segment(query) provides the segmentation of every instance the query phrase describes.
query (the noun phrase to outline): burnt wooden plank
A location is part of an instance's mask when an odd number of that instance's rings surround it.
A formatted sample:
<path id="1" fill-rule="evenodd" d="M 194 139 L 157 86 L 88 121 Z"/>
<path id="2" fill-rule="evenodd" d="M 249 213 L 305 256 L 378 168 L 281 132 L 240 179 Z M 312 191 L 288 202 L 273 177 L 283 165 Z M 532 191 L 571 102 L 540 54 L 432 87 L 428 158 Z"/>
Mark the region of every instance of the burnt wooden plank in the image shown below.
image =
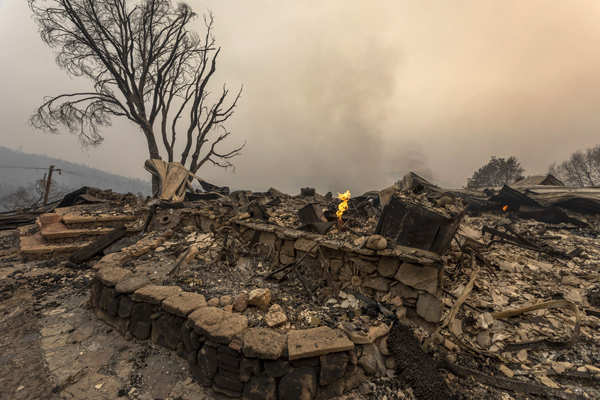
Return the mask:
<path id="1" fill-rule="evenodd" d="M 525 206 L 537 208 L 541 208 L 541 205 L 539 203 L 528 196 L 506 185 L 504 185 L 498 194 L 490 198 L 490 201 L 497 203 L 502 206 L 508 205 L 510 210 L 518 210 L 521 206 Z"/>
<path id="2" fill-rule="evenodd" d="M 451 219 L 448 223 L 444 223 L 440 225 L 437 237 L 434 241 L 431 249 L 430 250 L 439 254 L 443 254 L 449 248 L 450 244 L 458 229 L 463 218 L 465 213 L 464 212 Z"/>

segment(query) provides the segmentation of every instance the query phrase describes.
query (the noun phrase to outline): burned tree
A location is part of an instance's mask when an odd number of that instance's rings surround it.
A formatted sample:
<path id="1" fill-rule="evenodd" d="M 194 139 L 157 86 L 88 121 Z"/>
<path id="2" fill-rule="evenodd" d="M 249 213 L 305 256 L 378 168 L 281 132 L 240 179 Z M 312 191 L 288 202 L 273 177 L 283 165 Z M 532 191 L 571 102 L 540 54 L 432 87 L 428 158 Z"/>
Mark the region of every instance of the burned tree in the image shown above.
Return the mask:
<path id="1" fill-rule="evenodd" d="M 203 16 L 205 31 L 202 36 L 190 30 L 190 26 L 196 15 L 189 6 L 182 4 L 174 6 L 170 0 L 29 0 L 29 5 L 40 28 L 42 40 L 57 51 L 56 62 L 71 75 L 88 77 L 93 83 L 90 91 L 62 94 L 47 98 L 31 118 L 35 127 L 55 132 L 62 126 L 77 134 L 84 145 L 97 145 L 103 141 L 99 127 L 110 125 L 112 117 L 124 117 L 138 126 L 146 139 L 150 159 L 162 159 L 158 142 L 162 141 L 165 157 L 169 162 L 178 161 L 194 173 L 207 163 L 221 167 L 231 167 L 231 159 L 239 154 L 244 145 L 221 151 L 220 145 L 231 133 L 223 125 L 231 116 L 241 95 L 241 90 L 232 96 L 226 86 L 213 96 L 207 87 L 216 70 L 216 61 L 220 51 L 212 34 L 214 22 L 212 15 Z M 179 160 L 175 159 L 177 135 L 183 136 L 182 150 Z"/>
<path id="2" fill-rule="evenodd" d="M 572 154 L 569 159 L 559 164 L 550 165 L 549 172 L 558 177 L 569 186 L 579 187 L 594 186 L 600 185 L 600 144 L 584 151 L 577 151 Z"/>
<path id="3" fill-rule="evenodd" d="M 492 156 L 492 157 L 488 163 L 477 170 L 472 177 L 468 179 L 467 188 L 471 189 L 475 189 L 484 187 L 501 186 L 512 183 L 521 179 L 524 171 L 519 162 L 514 156 L 505 159 Z"/>

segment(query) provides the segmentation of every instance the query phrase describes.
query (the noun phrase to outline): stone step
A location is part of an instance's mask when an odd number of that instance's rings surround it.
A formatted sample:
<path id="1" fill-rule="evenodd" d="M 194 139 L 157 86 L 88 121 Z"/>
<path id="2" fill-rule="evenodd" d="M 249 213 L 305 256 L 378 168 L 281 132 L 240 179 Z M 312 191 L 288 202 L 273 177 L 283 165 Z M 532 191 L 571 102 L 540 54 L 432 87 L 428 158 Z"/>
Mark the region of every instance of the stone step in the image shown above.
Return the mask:
<path id="1" fill-rule="evenodd" d="M 48 243 L 39 232 L 33 235 L 21 236 L 20 240 L 19 248 L 22 255 L 39 257 L 42 256 L 67 255 L 88 245 L 92 241 L 76 241 L 69 243 L 55 244 L 57 243 Z"/>
<path id="2" fill-rule="evenodd" d="M 87 215 L 80 215 L 72 213 L 62 215 L 62 223 L 71 228 L 105 227 L 110 227 L 112 228 L 119 227 L 138 220 L 141 217 L 136 215 L 118 214 L 114 215 L 110 214 L 106 214 L 93 216 Z"/>
<path id="3" fill-rule="evenodd" d="M 114 228 L 84 228 L 72 229 L 61 222 L 57 222 L 49 225 L 41 226 L 40 233 L 42 238 L 49 242 L 56 242 L 65 239 L 80 238 L 84 238 L 101 235 L 111 232 Z"/>

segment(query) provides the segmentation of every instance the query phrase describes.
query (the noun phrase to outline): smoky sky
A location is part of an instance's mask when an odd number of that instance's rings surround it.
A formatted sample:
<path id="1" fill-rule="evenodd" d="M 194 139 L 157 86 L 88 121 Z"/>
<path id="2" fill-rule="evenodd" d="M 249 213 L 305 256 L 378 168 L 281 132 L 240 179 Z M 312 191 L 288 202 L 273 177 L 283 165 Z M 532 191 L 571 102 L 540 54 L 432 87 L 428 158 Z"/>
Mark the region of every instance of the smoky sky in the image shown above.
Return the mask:
<path id="1" fill-rule="evenodd" d="M 473 0 L 448 2 L 332 0 L 327 2 L 258 0 L 250 2 L 216 0 L 202 1 L 188 1 L 198 14 L 211 10 L 216 20 L 216 38 L 222 49 L 213 83 L 214 90 L 226 82 L 233 90 L 244 84 L 244 93 L 228 126 L 232 131 L 230 145 L 248 142 L 233 171 L 208 168 L 199 172 L 210 182 L 262 191 L 272 186 L 295 194 L 301 186 L 315 186 L 320 192 L 350 190 L 358 192 L 385 187 L 412 169 L 445 186 L 458 187 L 491 156 L 517 156 L 528 174 L 545 173 L 551 163 L 565 159 L 574 151 L 598 144 L 600 92 L 600 5 L 597 1 L 506 0 L 502 1 Z M 53 135 L 33 130 L 28 124 L 29 116 L 44 96 L 88 88 L 86 81 L 69 77 L 54 64 L 52 51 L 43 45 L 24 0 L 0 0 L 0 80 L 0 145 L 58 157 L 113 172 L 148 179 L 142 165 L 148 153 L 141 133 L 128 122 L 117 120 L 103 131 L 105 142 L 98 148 L 82 149 L 72 134 Z M 194 26 L 203 29 L 199 20 Z"/>

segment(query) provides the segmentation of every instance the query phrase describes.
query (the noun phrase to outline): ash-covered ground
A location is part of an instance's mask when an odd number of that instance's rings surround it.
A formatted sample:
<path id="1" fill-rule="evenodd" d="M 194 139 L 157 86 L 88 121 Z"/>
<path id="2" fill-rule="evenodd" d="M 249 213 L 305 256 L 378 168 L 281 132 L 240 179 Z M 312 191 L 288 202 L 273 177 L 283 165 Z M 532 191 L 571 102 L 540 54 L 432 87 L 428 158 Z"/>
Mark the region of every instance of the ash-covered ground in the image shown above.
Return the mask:
<path id="1" fill-rule="evenodd" d="M 249 208 L 244 209 L 233 196 L 221 196 L 166 210 L 146 233 L 133 233 L 104 250 L 104 255 L 138 245 L 142 239 L 162 238 L 158 245 L 127 263 L 126 268 L 149 275 L 154 283 L 179 285 L 186 290 L 201 292 L 210 303 L 223 307 L 235 307 L 240 294 L 258 287 L 270 290 L 272 302 L 285 317 L 280 329 L 306 328 L 323 325 L 335 327 L 348 322 L 366 331 L 383 323 L 392 328 L 386 351 L 397 359 L 385 377 L 372 376 L 344 399 L 417 399 L 450 397 L 472 399 L 600 398 L 600 244 L 597 219 L 593 216 L 568 213 L 586 225 L 541 222 L 498 209 L 464 215 L 455 239 L 443 257 L 442 298 L 445 316 L 439 325 L 419 321 L 410 305 L 394 303 L 392 298 L 378 298 L 380 304 L 395 312 L 387 316 L 359 298 L 363 291 L 359 280 L 333 292 L 320 272 L 320 264 L 306 259 L 297 267 L 309 283 L 314 298 L 293 273 L 271 274 L 276 266 L 256 250 L 257 243 L 243 241 L 228 225 L 230 218 L 256 219 Z M 0 246 L 0 397 L 9 399 L 218 399 L 218 395 L 192 381 L 185 362 L 173 352 L 147 342 L 123 337 L 95 317 L 88 304 L 90 282 L 95 273 L 91 268 L 99 256 L 78 265 L 60 257 L 32 260 L 23 259 L 18 252 L 18 230 L 1 231 Z M 318 204 L 330 220 L 338 203 L 334 197 L 273 195 L 258 203 L 265 214 L 260 221 L 296 229 L 303 227 L 297 211 L 308 204 Z M 334 223 L 325 234 L 328 238 L 352 243 L 374 233 L 380 213 L 375 195 L 367 194 L 351 205 L 342 230 Z M 406 198 L 452 217 L 460 213 L 466 202 L 455 196 L 411 192 Z M 194 218 L 195 209 L 215 214 L 210 232 L 201 232 L 186 222 Z M 251 326 L 268 326 L 269 313 L 246 305 L 243 310 Z M 115 204 L 114 211 L 148 213 L 148 206 Z M 79 207 L 82 215 L 94 214 L 97 206 L 104 214 L 111 208 L 104 205 Z M 181 263 L 191 246 L 201 250 Z M 499 315 L 507 310 L 521 310 L 512 317 Z M 498 232 L 508 235 L 500 241 Z"/>

